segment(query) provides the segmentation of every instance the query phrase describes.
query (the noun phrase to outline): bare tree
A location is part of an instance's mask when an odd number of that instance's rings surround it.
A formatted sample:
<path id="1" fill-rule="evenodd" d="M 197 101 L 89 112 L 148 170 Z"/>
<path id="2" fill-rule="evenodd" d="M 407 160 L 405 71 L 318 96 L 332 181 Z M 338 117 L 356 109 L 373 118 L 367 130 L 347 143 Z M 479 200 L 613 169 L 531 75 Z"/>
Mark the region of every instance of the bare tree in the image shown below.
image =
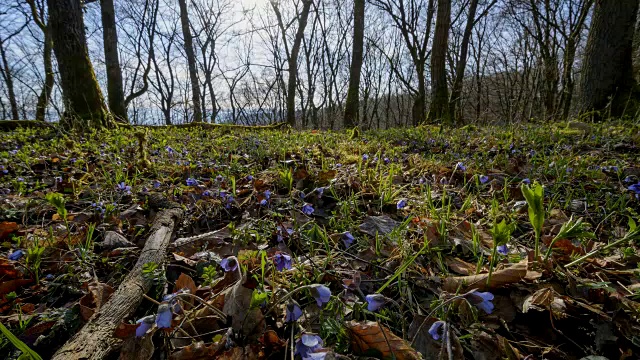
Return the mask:
<path id="1" fill-rule="evenodd" d="M 449 98 L 446 69 L 446 59 L 448 47 L 449 30 L 451 21 L 451 0 L 438 0 L 438 4 L 436 20 L 436 27 L 434 36 L 433 53 L 431 59 L 431 75 L 432 89 L 431 104 L 428 118 L 436 120 L 450 121 L 449 106 Z"/>
<path id="2" fill-rule="evenodd" d="M 203 122 L 200 100 L 201 102 L 200 88 L 198 74 L 191 33 L 186 0 L 179 0 L 180 10 L 180 17 L 181 21 L 185 52 L 187 58 L 189 74 L 191 82 L 192 99 L 194 116 L 193 121 L 196 122 Z"/>
<path id="3" fill-rule="evenodd" d="M 359 122 L 359 107 L 360 77 L 363 60 L 364 34 L 365 22 L 365 0 L 355 0 L 353 10 L 354 27 L 353 38 L 352 57 L 350 71 L 349 86 L 345 108 L 344 123 L 344 127 L 352 127 Z"/>

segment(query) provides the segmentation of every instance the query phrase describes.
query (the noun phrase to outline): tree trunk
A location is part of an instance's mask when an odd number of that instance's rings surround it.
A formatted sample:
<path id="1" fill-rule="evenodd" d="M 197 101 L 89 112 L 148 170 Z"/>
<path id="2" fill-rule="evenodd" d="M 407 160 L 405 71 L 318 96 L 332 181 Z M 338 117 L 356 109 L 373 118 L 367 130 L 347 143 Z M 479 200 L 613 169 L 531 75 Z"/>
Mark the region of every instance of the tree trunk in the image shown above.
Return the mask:
<path id="1" fill-rule="evenodd" d="M 287 111 L 287 123 L 291 126 L 295 126 L 295 96 L 297 80 L 297 62 L 300 49 L 304 35 L 304 31 L 307 24 L 308 17 L 312 3 L 312 0 L 303 0 L 303 9 L 299 16 L 298 27 L 290 55 L 288 60 L 289 72 L 287 91 L 286 107 Z"/>
<path id="2" fill-rule="evenodd" d="M 344 127 L 349 128 L 359 123 L 359 100 L 360 80 L 361 70 L 363 62 L 363 58 L 365 14 L 365 0 L 355 0 L 353 9 L 354 13 L 354 29 L 352 54 L 348 92 L 345 106 L 344 121 Z"/>
<path id="3" fill-rule="evenodd" d="M 0 72 L 6 84 L 10 107 L 11 109 L 11 115 L 13 120 L 19 120 L 19 115 L 17 102 L 13 84 L 13 78 L 11 72 L 11 68 L 9 65 L 4 46 L 3 40 L 0 38 L 0 58 L 2 62 Z"/>
<path id="4" fill-rule="evenodd" d="M 187 5 L 186 0 L 179 0 L 180 10 L 180 14 L 182 29 L 184 40 L 185 51 L 187 58 L 192 91 L 192 97 L 194 116 L 194 122 L 203 122 L 200 102 L 201 97 L 200 92 L 198 75 L 194 50 L 193 51 L 192 37 L 189 22 Z"/>
<path id="5" fill-rule="evenodd" d="M 580 84 L 579 108 L 581 113 L 593 112 L 596 119 L 601 120 L 605 118 L 604 110 L 609 106 L 610 115 L 616 117 L 621 116 L 633 110 L 628 107 L 635 99 L 634 91 L 636 86 L 633 76 L 632 63 L 632 56 L 634 28 L 638 6 L 638 0 L 596 0 L 591 27 L 588 37 L 583 64 L 582 78 Z"/>
<path id="6" fill-rule="evenodd" d="M 57 59 L 66 111 L 62 121 L 66 127 L 111 127 L 115 125 L 112 117 L 108 111 L 101 91 L 98 84 L 88 53 L 83 17 L 81 0 L 47 0 L 48 7 L 50 14 L 50 22 L 54 52 Z"/>
<path id="7" fill-rule="evenodd" d="M 45 121 L 46 111 L 54 85 L 54 76 L 52 58 L 53 42 L 52 42 L 50 26 L 47 25 L 47 28 L 44 33 L 44 40 L 43 59 L 45 75 L 45 82 L 38 98 L 36 109 L 36 120 Z"/>
<path id="8" fill-rule="evenodd" d="M 441 120 L 446 122 L 450 122 L 449 105 L 449 97 L 446 73 L 446 59 L 448 48 L 448 43 L 449 31 L 451 20 L 451 0 L 438 0 L 436 20 L 436 26 L 431 61 L 432 100 L 430 105 L 429 118 L 432 120 Z"/>
<path id="9" fill-rule="evenodd" d="M 463 116 L 461 106 L 461 100 L 464 76 L 467 62 L 468 50 L 473 29 L 478 5 L 478 0 L 470 0 L 468 16 L 461 44 L 460 53 L 458 61 L 456 65 L 454 82 L 452 86 L 450 108 L 451 116 L 456 120 L 462 120 Z"/>
<path id="10" fill-rule="evenodd" d="M 128 119 L 123 88 L 123 82 L 118 53 L 118 44 L 115 15 L 114 0 L 100 0 L 103 31 L 105 61 L 107 76 L 107 85 L 108 103 L 110 111 L 115 117 L 124 122 L 128 122 Z"/>

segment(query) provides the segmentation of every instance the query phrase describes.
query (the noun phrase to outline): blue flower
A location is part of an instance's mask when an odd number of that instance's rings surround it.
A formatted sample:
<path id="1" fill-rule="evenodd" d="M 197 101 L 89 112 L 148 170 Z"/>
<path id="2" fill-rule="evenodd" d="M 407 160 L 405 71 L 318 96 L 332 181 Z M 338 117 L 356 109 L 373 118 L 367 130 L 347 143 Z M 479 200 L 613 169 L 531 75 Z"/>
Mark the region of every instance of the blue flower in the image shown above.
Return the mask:
<path id="1" fill-rule="evenodd" d="M 445 325 L 445 322 L 439 320 L 433 323 L 428 331 L 434 340 L 439 340 L 441 337 L 439 333 L 440 328 L 444 325 Z"/>
<path id="2" fill-rule="evenodd" d="M 212 195 L 210 191 L 209 190 L 205 190 L 202 194 L 202 196 L 206 197 L 210 197 Z"/>
<path id="3" fill-rule="evenodd" d="M 153 188 L 157 189 L 158 188 L 161 186 L 161 182 L 157 180 L 154 180 L 153 183 Z"/>
<path id="4" fill-rule="evenodd" d="M 497 248 L 497 252 L 501 254 L 502 255 L 508 255 L 508 248 L 506 244 L 502 245 L 499 245 Z"/>
<path id="5" fill-rule="evenodd" d="M 374 312 L 378 310 L 386 304 L 387 300 L 382 294 L 370 294 L 365 297 L 365 298 L 367 302 L 367 309 L 372 312 Z"/>
<path id="6" fill-rule="evenodd" d="M 383 160 L 385 164 L 388 164 L 392 161 L 387 157 L 385 157 Z"/>
<path id="7" fill-rule="evenodd" d="M 481 184 L 484 184 L 488 182 L 489 181 L 489 177 L 485 175 L 481 175 L 480 177 L 479 175 L 479 180 Z"/>
<path id="8" fill-rule="evenodd" d="M 249 181 L 253 181 L 254 177 L 252 175 L 248 175 L 247 177 L 246 175 L 246 180 Z"/>
<path id="9" fill-rule="evenodd" d="M 171 322 L 173 314 L 172 313 L 169 304 L 160 304 L 158 308 L 158 312 L 155 319 L 156 326 L 159 328 L 170 328 L 171 326 Z"/>
<path id="10" fill-rule="evenodd" d="M 632 185 L 628 187 L 628 190 L 635 192 L 636 194 L 640 194 L 640 182 L 637 183 Z"/>
<path id="11" fill-rule="evenodd" d="M 484 311 L 488 314 L 491 314 L 494 308 L 494 304 L 491 302 L 494 298 L 493 294 L 489 292 L 484 292 L 475 291 L 468 293 L 465 297 L 469 302 L 478 308 Z"/>
<path id="12" fill-rule="evenodd" d="M 236 258 L 232 256 L 224 259 L 220 262 L 221 267 L 223 268 L 225 272 L 235 271 L 238 267 L 238 263 Z"/>
<path id="13" fill-rule="evenodd" d="M 262 206 L 266 206 L 268 203 L 266 199 L 262 199 L 259 204 Z"/>
<path id="14" fill-rule="evenodd" d="M 222 182 L 224 179 L 224 177 L 220 175 L 217 175 L 216 177 L 216 181 L 218 182 Z"/>
<path id="15" fill-rule="evenodd" d="M 218 196 L 222 198 L 225 198 L 227 194 L 228 193 L 224 190 L 220 190 Z"/>
<path id="16" fill-rule="evenodd" d="M 8 259 L 14 261 L 16 261 L 20 259 L 26 253 L 22 250 L 17 250 L 9 254 Z"/>
<path id="17" fill-rule="evenodd" d="M 314 190 L 317 194 L 317 196 L 319 199 L 322 198 L 322 197 L 324 193 L 325 188 L 323 187 L 319 187 Z"/>
<path id="18" fill-rule="evenodd" d="M 155 315 L 150 315 L 145 317 L 144 317 L 136 321 L 136 324 L 138 324 L 138 327 L 136 329 L 136 337 L 143 337 L 147 332 L 153 325 L 155 321 Z"/>
<path id="19" fill-rule="evenodd" d="M 367 161 L 369 159 L 369 155 L 367 154 L 363 154 L 362 156 L 362 160 L 365 161 Z"/>
<path id="20" fill-rule="evenodd" d="M 402 199 L 397 202 L 397 209 L 402 209 L 407 206 L 407 201 L 404 199 Z"/>
<path id="21" fill-rule="evenodd" d="M 308 333 L 303 333 L 299 340 L 296 342 L 295 349 L 295 354 L 300 356 L 304 359 L 308 358 L 311 353 L 322 348 L 323 342 L 320 336 L 314 334 Z"/>
<path id="22" fill-rule="evenodd" d="M 126 193 L 129 194 L 131 193 L 131 186 L 128 185 L 127 186 L 125 182 L 120 182 L 122 183 L 117 184 L 117 189 Z"/>
<path id="23" fill-rule="evenodd" d="M 342 240 L 346 248 L 350 247 L 355 239 L 353 235 L 348 231 L 347 231 L 342 234 Z"/>
<path id="24" fill-rule="evenodd" d="M 265 192 L 264 190 L 264 195 L 267 201 L 268 200 L 271 198 L 271 192 L 270 190 L 266 190 Z"/>
<path id="25" fill-rule="evenodd" d="M 302 207 L 302 211 L 305 215 L 310 216 L 314 213 L 315 209 L 311 206 L 313 205 L 307 203 Z"/>
<path id="26" fill-rule="evenodd" d="M 632 183 L 634 181 L 634 177 L 632 176 L 628 176 L 622 181 L 625 183 Z"/>
<path id="27" fill-rule="evenodd" d="M 315 285 L 311 285 L 310 290 L 311 294 L 315 299 L 319 307 L 320 307 L 324 306 L 322 305 L 329 302 L 331 296 L 331 292 L 329 288 L 323 285 L 317 284 L 313 284 Z"/>
<path id="28" fill-rule="evenodd" d="M 521 182 L 527 185 L 530 185 L 531 183 L 530 179 L 528 178 L 524 178 L 526 179 L 522 179 Z"/>
<path id="29" fill-rule="evenodd" d="M 286 268 L 288 270 L 292 268 L 292 265 L 291 256 L 290 256 L 286 254 L 279 253 L 275 255 L 273 259 L 275 264 L 278 271 L 282 271 Z"/>
<path id="30" fill-rule="evenodd" d="M 456 165 L 456 170 L 461 170 L 459 171 L 465 172 L 467 169 L 463 162 L 458 162 Z"/>
<path id="31" fill-rule="evenodd" d="M 286 309 L 285 322 L 294 322 L 298 320 L 302 315 L 302 311 L 300 307 L 295 303 L 291 303 L 287 304 Z"/>
<path id="32" fill-rule="evenodd" d="M 186 185 L 189 186 L 196 186 L 198 183 L 196 179 L 192 178 L 187 178 L 186 181 Z"/>

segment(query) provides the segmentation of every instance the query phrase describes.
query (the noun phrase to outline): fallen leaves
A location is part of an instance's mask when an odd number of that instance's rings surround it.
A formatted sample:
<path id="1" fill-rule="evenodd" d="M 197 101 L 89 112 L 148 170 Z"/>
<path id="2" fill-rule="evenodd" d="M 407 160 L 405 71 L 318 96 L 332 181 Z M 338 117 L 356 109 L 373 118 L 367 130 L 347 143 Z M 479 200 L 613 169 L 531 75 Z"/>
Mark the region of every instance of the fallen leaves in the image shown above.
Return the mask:
<path id="1" fill-rule="evenodd" d="M 477 289 L 480 291 L 485 291 L 502 287 L 503 286 L 516 283 L 523 279 L 527 274 L 527 261 L 522 261 L 500 270 L 494 271 L 491 275 L 490 281 L 488 284 L 489 274 L 487 273 L 475 275 L 456 277 L 449 277 L 444 279 L 444 290 L 448 292 L 465 292 L 473 289 Z"/>
<path id="2" fill-rule="evenodd" d="M 6 222 L 6 221 L 0 223 L 0 240 L 4 240 L 6 238 L 11 234 L 17 231 L 19 227 L 18 227 L 17 223 L 13 222 Z"/>
<path id="3" fill-rule="evenodd" d="M 394 358 L 400 360 L 414 360 L 421 359 L 421 355 L 406 342 L 406 341 L 394 334 L 388 329 L 379 323 L 370 321 L 362 322 L 351 321 L 346 324 L 351 336 L 351 345 L 354 352 L 361 354 L 377 354 L 382 358 Z"/>

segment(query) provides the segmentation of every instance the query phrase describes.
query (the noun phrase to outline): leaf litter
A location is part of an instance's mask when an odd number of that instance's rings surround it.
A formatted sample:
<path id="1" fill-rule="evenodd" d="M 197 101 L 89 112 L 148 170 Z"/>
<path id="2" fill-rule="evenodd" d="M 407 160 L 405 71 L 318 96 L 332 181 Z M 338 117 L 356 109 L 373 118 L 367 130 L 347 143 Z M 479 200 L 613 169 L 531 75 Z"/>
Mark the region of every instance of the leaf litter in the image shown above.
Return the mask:
<path id="1" fill-rule="evenodd" d="M 124 359 L 325 359 L 366 357 L 384 359 L 630 359 L 640 357 L 639 177 L 640 169 L 629 148 L 637 149 L 637 125 L 617 122 L 594 125 L 589 135 L 567 131 L 560 125 L 515 125 L 510 128 L 411 129 L 364 132 L 356 140 L 341 132 L 307 132 L 183 129 L 118 130 L 60 139 L 43 129 L 22 129 L 0 134 L 0 160 L 5 170 L 0 176 L 0 317 L 13 337 L 44 358 L 49 358 L 108 302 L 140 255 L 157 211 L 150 203 L 181 207 L 187 213 L 175 231 L 164 262 L 146 264 L 141 272 L 154 283 L 133 315 L 122 319 L 112 336 L 114 355 Z M 0 339 L 0 356 L 16 360 L 23 351 L 5 336 Z M 133 132 L 142 131 L 148 145 L 140 147 Z M 153 166 L 141 168 L 139 158 L 148 158 Z"/>

